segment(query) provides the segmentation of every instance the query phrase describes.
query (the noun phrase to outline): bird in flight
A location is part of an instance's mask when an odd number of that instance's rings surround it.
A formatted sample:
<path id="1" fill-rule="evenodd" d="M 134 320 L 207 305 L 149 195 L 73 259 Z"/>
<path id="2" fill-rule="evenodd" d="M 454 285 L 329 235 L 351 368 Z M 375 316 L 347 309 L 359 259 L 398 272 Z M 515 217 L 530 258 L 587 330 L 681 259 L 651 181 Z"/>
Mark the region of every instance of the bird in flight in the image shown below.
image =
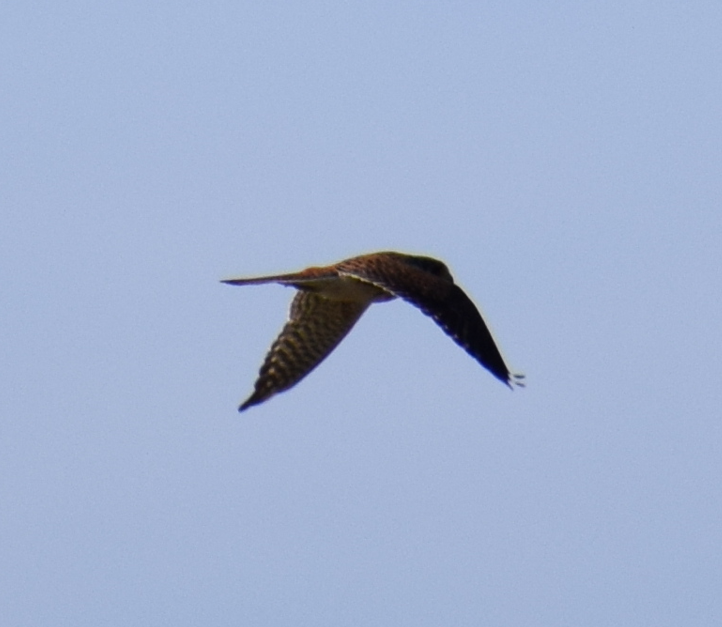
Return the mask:
<path id="1" fill-rule="evenodd" d="M 463 290 L 456 285 L 446 265 L 437 259 L 394 252 L 379 252 L 351 258 L 329 266 L 308 268 L 295 273 L 249 278 L 228 279 L 221 282 L 232 285 L 277 283 L 298 289 L 291 304 L 289 319 L 267 354 L 259 372 L 252 395 L 238 407 L 242 411 L 294 386 L 324 360 L 346 335 L 364 312 L 371 304 L 400 298 L 410 303 L 432 318 L 451 338 L 497 378 L 509 386 L 523 386 L 524 375 L 510 373 L 479 311 Z"/>

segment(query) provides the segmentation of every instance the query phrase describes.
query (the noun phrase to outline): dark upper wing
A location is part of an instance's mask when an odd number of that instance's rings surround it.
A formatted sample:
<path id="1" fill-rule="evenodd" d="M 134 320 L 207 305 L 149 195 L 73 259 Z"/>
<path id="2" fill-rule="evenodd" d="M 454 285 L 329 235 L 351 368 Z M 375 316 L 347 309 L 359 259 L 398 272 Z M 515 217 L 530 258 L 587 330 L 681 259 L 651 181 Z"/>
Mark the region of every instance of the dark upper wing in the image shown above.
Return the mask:
<path id="1" fill-rule="evenodd" d="M 331 300 L 311 292 L 299 291 L 292 302 L 289 319 L 280 334 L 271 347 L 260 370 L 253 394 L 239 407 L 239 411 L 260 403 L 277 393 L 291 388 L 314 369 L 338 344 L 354 325 L 367 307 L 367 303 L 350 302 Z"/>
<path id="2" fill-rule="evenodd" d="M 404 261 L 393 255 L 380 257 L 376 263 L 366 259 L 362 265 L 350 260 L 348 264 L 338 264 L 339 272 L 374 284 L 413 304 L 430 317 L 458 344 L 496 377 L 511 387 L 512 382 L 520 386 L 523 375 L 512 375 L 502 357 L 487 326 L 477 308 L 462 289 L 446 278 L 434 275 Z"/>

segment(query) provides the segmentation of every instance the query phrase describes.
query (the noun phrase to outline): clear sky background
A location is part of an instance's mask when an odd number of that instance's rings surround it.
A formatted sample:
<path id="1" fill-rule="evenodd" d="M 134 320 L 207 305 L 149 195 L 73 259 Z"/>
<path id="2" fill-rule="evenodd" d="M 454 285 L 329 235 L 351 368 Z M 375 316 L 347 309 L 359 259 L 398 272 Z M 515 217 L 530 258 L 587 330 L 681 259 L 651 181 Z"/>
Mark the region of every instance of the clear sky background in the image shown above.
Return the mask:
<path id="1" fill-rule="evenodd" d="M 0 10 L 0 349 L 0 615 L 5 626 L 192 625 L 545 625 L 722 625 L 722 209 L 722 6 L 718 1 L 664 2 L 107 2 L 8 0 Z M 292 291 L 278 286 L 238 288 L 219 284 L 220 278 L 287 271 L 385 249 L 439 256 L 484 312 L 511 367 L 527 374 L 527 389 L 508 391 L 415 309 L 401 302 L 373 306 L 332 356 L 296 388 L 240 415 L 235 408 L 249 393 L 264 355 L 285 319 Z"/>

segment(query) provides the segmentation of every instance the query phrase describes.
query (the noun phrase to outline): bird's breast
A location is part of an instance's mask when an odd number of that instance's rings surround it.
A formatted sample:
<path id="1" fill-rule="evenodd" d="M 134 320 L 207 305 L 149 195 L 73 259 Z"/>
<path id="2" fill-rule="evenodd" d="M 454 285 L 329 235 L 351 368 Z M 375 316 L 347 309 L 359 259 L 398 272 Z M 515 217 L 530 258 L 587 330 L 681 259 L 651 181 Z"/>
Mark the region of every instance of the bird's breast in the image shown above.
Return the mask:
<path id="1" fill-rule="evenodd" d="M 298 288 L 311 290 L 331 300 L 358 302 L 366 303 L 387 301 L 395 298 L 394 295 L 381 288 L 369 283 L 350 277 L 344 276 L 340 276 L 331 280 L 309 281 L 302 284 L 297 284 Z"/>

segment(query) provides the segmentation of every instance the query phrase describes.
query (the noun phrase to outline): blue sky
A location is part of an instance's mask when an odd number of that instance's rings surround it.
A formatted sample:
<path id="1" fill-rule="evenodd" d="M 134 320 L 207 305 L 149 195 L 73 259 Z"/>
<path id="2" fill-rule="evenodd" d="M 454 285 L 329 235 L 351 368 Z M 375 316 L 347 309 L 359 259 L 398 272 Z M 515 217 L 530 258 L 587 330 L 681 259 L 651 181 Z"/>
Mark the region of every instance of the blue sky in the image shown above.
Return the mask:
<path id="1" fill-rule="evenodd" d="M 1 9 L 0 172 L 0 270 L 3 298 L 0 375 L 0 613 L 7 625 L 718 625 L 722 621 L 721 358 L 722 8 L 714 2 L 492 3 L 267 2 L 155 3 L 11 2 Z M 234 288 L 217 283 L 220 278 L 295 270 L 379 249 L 439 256 L 483 311 L 511 367 L 527 374 L 528 388 L 509 392 L 417 311 L 400 301 L 373 306 L 333 355 L 297 387 L 239 416 L 235 408 L 249 393 L 266 350 L 284 322 L 292 291 L 278 286 Z"/>

